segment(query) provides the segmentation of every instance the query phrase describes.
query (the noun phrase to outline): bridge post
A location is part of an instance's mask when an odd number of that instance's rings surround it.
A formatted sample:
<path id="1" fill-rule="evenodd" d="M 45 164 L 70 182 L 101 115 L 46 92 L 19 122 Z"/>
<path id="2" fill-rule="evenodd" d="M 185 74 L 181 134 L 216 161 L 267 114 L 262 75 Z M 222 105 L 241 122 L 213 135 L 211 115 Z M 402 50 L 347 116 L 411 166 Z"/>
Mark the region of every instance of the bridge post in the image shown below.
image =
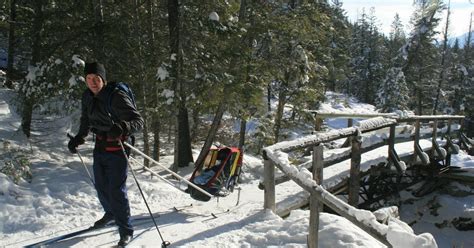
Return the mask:
<path id="1" fill-rule="evenodd" d="M 451 131 L 452 119 L 449 119 L 447 123 L 446 140 L 446 144 L 445 148 L 447 152 L 446 158 L 445 161 L 446 166 L 450 166 L 451 162 L 451 156 L 452 152 L 451 145 L 452 144 L 451 139 Z"/>
<path id="2" fill-rule="evenodd" d="M 391 125 L 390 127 L 388 143 L 389 149 L 389 158 L 394 159 L 396 158 L 391 158 L 390 151 L 395 150 L 395 141 L 396 135 L 395 131 L 396 125 Z"/>
<path id="3" fill-rule="evenodd" d="M 321 131 L 323 122 L 323 118 L 318 117 L 317 112 L 315 115 L 315 131 Z"/>
<path id="4" fill-rule="evenodd" d="M 352 137 L 351 160 L 350 175 L 348 188 L 349 194 L 348 203 L 353 206 L 357 206 L 359 202 L 360 177 L 361 150 L 361 142 L 360 137 Z"/>
<path id="5" fill-rule="evenodd" d="M 416 150 L 417 152 L 420 136 L 420 120 L 416 120 L 415 123 L 414 143 L 413 163 L 414 164 L 415 164 L 418 156 Z"/>
<path id="6" fill-rule="evenodd" d="M 435 143 L 437 139 L 437 130 L 438 120 L 434 119 L 436 120 L 433 120 L 432 140 L 432 145 L 431 154 L 433 158 L 433 159 L 441 155 L 439 153 L 437 156 L 436 150 Z"/>
<path id="7" fill-rule="evenodd" d="M 275 172 L 275 167 L 273 163 L 267 156 L 265 151 L 263 152 L 264 164 L 264 209 L 268 209 L 272 211 L 274 213 L 276 213 L 275 194 L 275 177 L 274 170 Z"/>
<path id="8" fill-rule="evenodd" d="M 352 142 L 352 136 L 349 136 L 345 141 L 341 147 L 347 147 L 351 146 Z M 347 127 L 352 127 L 353 125 L 353 119 L 351 118 L 349 118 L 347 123 Z"/>
<path id="9" fill-rule="evenodd" d="M 319 201 L 316 194 L 313 192 L 311 192 L 310 201 L 310 210 L 309 229 L 309 233 L 308 237 L 307 244 L 309 248 L 317 248 L 318 246 L 319 219 L 320 212 L 323 210 L 323 205 L 322 201 Z M 323 152 L 323 145 L 319 144 L 313 147 L 313 178 L 317 184 L 322 185 L 323 181 L 323 167 L 324 163 Z"/>

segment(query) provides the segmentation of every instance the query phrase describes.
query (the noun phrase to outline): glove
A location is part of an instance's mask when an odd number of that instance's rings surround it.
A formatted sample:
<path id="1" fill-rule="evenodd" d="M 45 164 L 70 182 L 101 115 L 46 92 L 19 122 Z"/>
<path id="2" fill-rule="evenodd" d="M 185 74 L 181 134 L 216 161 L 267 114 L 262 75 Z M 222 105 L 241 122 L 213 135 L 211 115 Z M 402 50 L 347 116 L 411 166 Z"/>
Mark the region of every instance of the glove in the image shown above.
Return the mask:
<path id="1" fill-rule="evenodd" d="M 84 138 L 78 136 L 74 136 L 76 137 L 71 138 L 69 142 L 68 143 L 68 148 L 70 152 L 74 154 L 77 153 L 77 147 L 80 145 L 84 144 L 85 142 Z"/>
<path id="2" fill-rule="evenodd" d="M 115 139 L 119 138 L 122 135 L 126 135 L 129 133 L 130 129 L 130 125 L 129 123 L 125 121 L 121 121 L 120 123 L 114 123 L 107 134 L 108 138 Z"/>

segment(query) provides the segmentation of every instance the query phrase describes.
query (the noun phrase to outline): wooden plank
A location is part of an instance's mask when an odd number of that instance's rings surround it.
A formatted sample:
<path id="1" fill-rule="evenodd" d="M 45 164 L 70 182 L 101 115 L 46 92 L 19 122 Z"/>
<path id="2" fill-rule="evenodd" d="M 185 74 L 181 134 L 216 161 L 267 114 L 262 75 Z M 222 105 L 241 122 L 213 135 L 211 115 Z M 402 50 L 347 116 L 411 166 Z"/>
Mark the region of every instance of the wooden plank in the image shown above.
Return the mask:
<path id="1" fill-rule="evenodd" d="M 310 192 L 310 214 L 309 223 L 308 246 L 310 248 L 317 248 L 318 246 L 319 219 L 320 213 L 323 209 L 323 203 L 318 198 L 314 192 Z M 313 178 L 317 184 L 321 185 L 323 181 L 323 168 L 324 164 L 323 151 L 323 145 L 318 145 L 313 147 Z"/>
<path id="2" fill-rule="evenodd" d="M 349 136 L 346 140 L 341 147 L 347 147 L 351 146 L 352 139 L 351 141 L 352 136 Z M 352 127 L 353 125 L 353 120 L 354 119 L 350 118 L 349 117 L 347 127 Z"/>
<path id="3" fill-rule="evenodd" d="M 446 152 L 447 150 L 447 155 L 445 160 L 445 164 L 446 166 L 450 166 L 451 164 L 451 158 L 452 152 L 454 149 L 453 144 L 451 138 L 451 130 L 452 120 L 448 120 L 447 127 L 446 136 L 447 142 L 445 146 Z"/>
<path id="4" fill-rule="evenodd" d="M 353 206 L 357 206 L 359 203 L 360 176 L 361 151 L 361 141 L 360 137 L 353 137 L 352 141 L 351 158 L 351 162 L 349 182 L 348 203 Z"/>
<path id="5" fill-rule="evenodd" d="M 275 213 L 276 209 L 275 200 L 275 167 L 272 161 L 268 159 L 264 152 L 264 209 L 269 209 L 273 212 Z"/>
<path id="6" fill-rule="evenodd" d="M 320 186 L 323 182 L 323 174 L 324 162 L 323 151 L 323 147 L 320 143 L 319 145 L 313 147 L 313 160 L 312 165 L 313 171 L 312 169 L 313 174 L 313 178 Z"/>
<path id="7" fill-rule="evenodd" d="M 438 177 L 452 179 L 452 180 L 468 182 L 469 183 L 474 183 L 474 175 L 466 173 L 443 173 L 439 175 L 438 176 Z"/>
<path id="8" fill-rule="evenodd" d="M 388 143 L 389 153 L 388 151 L 389 157 L 390 159 L 390 151 L 395 149 L 395 137 L 396 139 L 395 131 L 395 127 L 397 126 L 394 125 L 390 126 L 390 127 Z"/>
<path id="9" fill-rule="evenodd" d="M 414 152 L 412 161 L 415 162 L 418 156 L 417 152 L 419 140 L 420 140 L 420 129 L 421 125 L 420 120 L 418 120 L 415 122 L 415 126 L 414 143 L 414 149 L 412 150 L 416 151 Z"/>
<path id="10" fill-rule="evenodd" d="M 434 120 L 433 122 L 432 135 L 432 142 L 431 157 L 433 158 L 437 157 L 436 150 L 436 146 L 437 132 L 438 120 Z"/>
<path id="11" fill-rule="evenodd" d="M 315 121 L 315 131 L 320 131 L 322 130 L 322 126 L 323 122 L 324 119 L 319 117 L 320 116 L 316 116 Z"/>

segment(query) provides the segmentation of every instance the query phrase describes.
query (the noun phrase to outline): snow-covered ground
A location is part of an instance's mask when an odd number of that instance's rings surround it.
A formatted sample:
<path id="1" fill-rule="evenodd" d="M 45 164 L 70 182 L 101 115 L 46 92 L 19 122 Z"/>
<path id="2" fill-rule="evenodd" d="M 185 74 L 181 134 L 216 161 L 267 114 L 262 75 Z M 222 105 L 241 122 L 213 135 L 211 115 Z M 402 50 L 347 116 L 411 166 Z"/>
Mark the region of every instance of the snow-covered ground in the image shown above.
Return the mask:
<path id="1" fill-rule="evenodd" d="M 32 182 L 21 180 L 17 184 L 0 172 L 0 247 L 20 247 L 88 227 L 103 214 L 94 189 L 83 166 L 78 157 L 69 153 L 66 148 L 67 140 L 66 133 L 76 131 L 70 117 L 59 117 L 37 116 L 33 126 L 33 137 L 28 141 L 19 132 L 20 118 L 13 107 L 14 93 L 5 89 L 0 89 L 0 167 L 17 154 L 26 154 L 31 164 Z M 172 181 L 179 189 L 141 170 L 141 164 L 133 164 L 139 181 L 152 212 L 158 216 L 156 220 L 164 240 L 171 242 L 171 247 L 306 247 L 309 221 L 309 211 L 299 210 L 292 211 L 289 217 L 283 219 L 269 211 L 263 210 L 263 191 L 257 188 L 263 169 L 261 157 L 244 154 L 244 172 L 241 177 L 240 189 L 225 197 L 205 202 L 196 201 L 182 191 L 187 186 L 183 183 Z M 474 201 L 472 188 L 459 184 L 454 184 L 467 194 L 456 197 L 440 192 L 418 199 L 407 192 L 403 196 L 412 200 L 406 202 L 400 210 L 403 219 L 413 227 L 416 234 L 428 232 L 434 236 L 439 247 L 473 247 L 472 237 L 474 231 L 458 231 L 448 223 L 441 229 L 432 224 L 460 217 L 474 218 Z M 320 218 L 319 247 L 383 247 L 383 245 L 344 218 L 324 212 Z M 55 243 L 50 247 L 110 247 L 118 242 L 118 231 L 114 226 Z M 135 221 L 135 235 L 130 247 L 158 247 L 162 242 L 153 222 L 141 220 Z M 131 174 L 128 183 L 133 218 L 147 217 L 148 212 Z M 277 189 L 277 201 L 297 196 L 302 188 L 288 181 L 283 187 Z M 462 153 L 453 157 L 453 165 L 474 168 L 474 161 L 472 157 Z M 80 150 L 86 166 L 91 169 L 92 143 L 90 139 Z M 349 100 L 351 109 L 366 111 L 370 107 Z M 438 201 L 437 216 L 431 215 L 429 205 L 433 205 L 433 197 Z M 169 167 L 173 159 L 170 154 L 161 158 L 160 163 Z M 188 179 L 192 168 L 185 168 L 179 173 Z M 401 239 L 397 247 L 406 247 Z M 331 102 L 323 107 L 330 110 Z M 160 167 L 152 167 L 158 172 Z"/>

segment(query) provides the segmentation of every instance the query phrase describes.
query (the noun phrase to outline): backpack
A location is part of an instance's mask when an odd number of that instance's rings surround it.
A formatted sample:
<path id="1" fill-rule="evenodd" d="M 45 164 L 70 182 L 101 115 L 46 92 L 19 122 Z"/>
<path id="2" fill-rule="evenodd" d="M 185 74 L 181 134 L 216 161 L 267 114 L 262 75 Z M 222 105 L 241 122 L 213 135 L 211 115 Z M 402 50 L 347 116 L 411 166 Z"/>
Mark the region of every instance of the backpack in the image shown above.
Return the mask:
<path id="1" fill-rule="evenodd" d="M 112 109 L 112 94 L 117 90 L 124 91 L 129 98 L 133 105 L 136 110 L 137 108 L 135 100 L 135 97 L 131 89 L 127 83 L 123 82 L 111 82 L 109 87 L 111 87 L 108 93 L 107 101 L 106 106 L 106 110 L 107 112 L 114 122 L 119 121 L 118 117 L 114 112 Z M 135 145 L 135 137 L 133 134 L 129 136 L 131 146 Z M 128 156 L 130 153 L 130 148 L 129 150 L 127 146 L 126 152 Z"/>
<path id="2" fill-rule="evenodd" d="M 113 82 L 109 84 L 111 88 L 108 94 L 106 108 L 107 113 L 111 116 L 114 121 L 118 121 L 118 119 L 117 115 L 113 112 L 112 107 L 112 94 L 117 90 L 124 91 L 129 98 L 136 110 L 137 108 L 134 95 L 131 89 L 127 83 L 123 82 Z"/>

